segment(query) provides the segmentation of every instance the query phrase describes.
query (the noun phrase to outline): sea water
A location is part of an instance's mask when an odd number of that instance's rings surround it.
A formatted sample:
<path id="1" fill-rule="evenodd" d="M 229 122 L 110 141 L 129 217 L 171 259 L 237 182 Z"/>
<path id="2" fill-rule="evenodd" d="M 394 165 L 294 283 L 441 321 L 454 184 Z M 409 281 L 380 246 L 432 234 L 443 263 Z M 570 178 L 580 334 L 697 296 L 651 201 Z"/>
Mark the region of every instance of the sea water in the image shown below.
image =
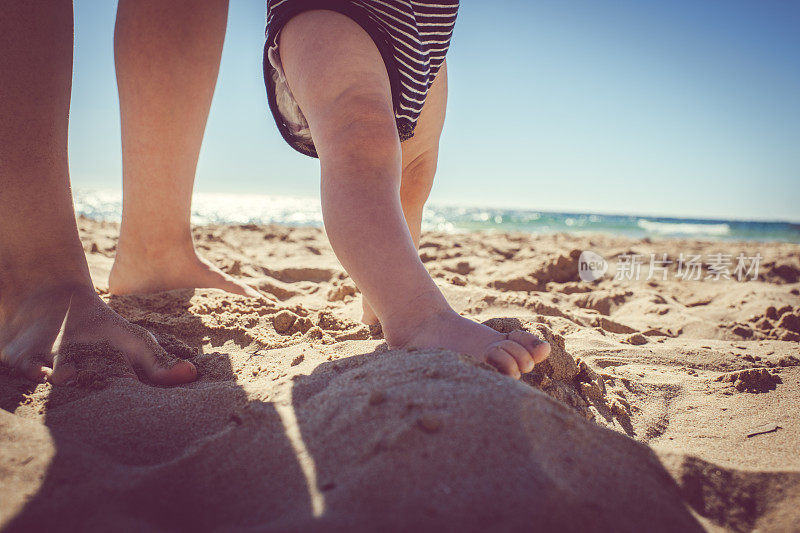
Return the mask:
<path id="1" fill-rule="evenodd" d="M 553 212 L 535 210 L 444 206 L 433 203 L 425 207 L 422 229 L 453 232 L 490 230 L 541 233 L 603 233 L 636 237 L 677 237 L 726 240 L 778 241 L 800 243 L 800 224 L 781 221 L 720 220 L 608 214 Z M 299 226 L 322 226 L 322 216 L 318 198 L 246 194 L 194 193 L 191 219 L 193 224 L 281 224 Z M 121 216 L 121 196 L 119 192 L 89 189 L 79 189 L 74 191 L 76 213 L 98 220 L 119 220 Z"/>

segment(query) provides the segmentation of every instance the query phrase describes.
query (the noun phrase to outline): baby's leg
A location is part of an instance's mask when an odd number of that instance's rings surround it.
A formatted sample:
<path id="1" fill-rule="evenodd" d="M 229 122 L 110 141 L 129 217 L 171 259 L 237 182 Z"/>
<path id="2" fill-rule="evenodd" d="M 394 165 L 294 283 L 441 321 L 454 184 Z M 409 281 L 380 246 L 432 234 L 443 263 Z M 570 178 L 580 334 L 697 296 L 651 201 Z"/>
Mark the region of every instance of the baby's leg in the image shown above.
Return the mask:
<path id="1" fill-rule="evenodd" d="M 303 13 L 288 22 L 281 32 L 279 48 L 288 83 L 308 122 L 321 163 L 322 175 L 322 207 L 326 231 L 337 256 L 371 304 L 381 322 L 388 344 L 398 347 L 438 347 L 465 353 L 492 364 L 505 373 L 517 377 L 547 356 L 550 346 L 530 334 L 517 331 L 507 336 L 461 317 L 450 308 L 420 260 L 405 218 L 400 200 L 402 157 L 394 116 L 389 79 L 380 53 L 366 32 L 348 17 L 331 11 L 316 10 Z"/>
<path id="2" fill-rule="evenodd" d="M 444 123 L 447 100 L 447 78 L 446 63 L 443 64 L 429 92 L 416 126 L 414 137 L 401 144 L 402 158 L 402 174 L 400 192 L 400 199 L 404 215 L 415 246 L 419 247 L 423 209 L 431 190 L 438 160 L 439 141 Z M 378 319 L 365 297 L 364 299 L 362 321 L 367 324 L 376 324 Z"/>

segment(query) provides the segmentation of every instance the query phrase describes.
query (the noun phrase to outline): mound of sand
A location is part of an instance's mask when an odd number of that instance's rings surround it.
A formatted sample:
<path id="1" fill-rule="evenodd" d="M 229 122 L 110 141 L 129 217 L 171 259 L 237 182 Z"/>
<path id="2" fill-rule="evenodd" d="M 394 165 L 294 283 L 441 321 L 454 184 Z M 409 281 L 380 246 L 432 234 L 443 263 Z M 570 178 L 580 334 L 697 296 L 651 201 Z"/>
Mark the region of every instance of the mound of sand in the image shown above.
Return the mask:
<path id="1" fill-rule="evenodd" d="M 306 530 L 313 527 L 414 529 L 423 527 L 471 531 L 542 528 L 620 530 L 699 531 L 676 486 L 649 447 L 576 417 L 565 406 L 523 383 L 515 383 L 448 352 L 387 352 L 361 354 L 315 365 L 312 371 L 276 387 L 268 376 L 258 376 L 246 386 L 237 387 L 229 374 L 182 389 L 152 389 L 139 383 L 115 382 L 100 392 L 52 391 L 44 425 L 15 420 L 15 433 L 36 435 L 34 446 L 16 440 L 20 451 L 35 457 L 55 451 L 49 462 L 36 461 L 44 478 L 40 487 L 9 525 L 13 531 L 60 526 L 66 515 L 83 529 L 112 529 L 119 522 L 138 528 L 236 529 L 241 527 Z"/>

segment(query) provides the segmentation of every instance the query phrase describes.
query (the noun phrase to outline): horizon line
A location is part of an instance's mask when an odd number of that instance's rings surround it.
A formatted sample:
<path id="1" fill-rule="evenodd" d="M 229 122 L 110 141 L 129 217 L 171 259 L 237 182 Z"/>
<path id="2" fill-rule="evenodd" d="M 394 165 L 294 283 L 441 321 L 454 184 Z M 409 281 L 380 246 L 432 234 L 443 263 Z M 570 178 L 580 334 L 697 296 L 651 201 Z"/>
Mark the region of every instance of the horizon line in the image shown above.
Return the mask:
<path id="1" fill-rule="evenodd" d="M 654 218 L 678 220 L 690 220 L 708 222 L 719 222 L 766 223 L 799 225 L 800 221 L 800 216 L 795 219 L 780 219 L 763 217 L 733 218 L 726 218 L 658 213 L 627 212 L 614 210 L 604 211 L 598 211 L 578 209 L 540 209 L 526 206 L 512 205 L 499 206 L 495 205 L 480 204 L 474 201 L 441 201 L 433 199 L 428 205 L 439 207 L 475 208 L 491 210 L 508 210 L 527 211 L 535 213 L 542 213 L 564 215 L 626 216 L 633 218 Z M 192 194 L 210 194 L 236 196 L 259 196 L 281 198 L 310 199 L 318 199 L 320 195 L 307 193 L 293 194 L 285 194 L 200 190 L 194 190 Z M 71 191 L 96 191 L 114 193 L 122 197 L 121 188 L 82 186 L 73 186 Z"/>

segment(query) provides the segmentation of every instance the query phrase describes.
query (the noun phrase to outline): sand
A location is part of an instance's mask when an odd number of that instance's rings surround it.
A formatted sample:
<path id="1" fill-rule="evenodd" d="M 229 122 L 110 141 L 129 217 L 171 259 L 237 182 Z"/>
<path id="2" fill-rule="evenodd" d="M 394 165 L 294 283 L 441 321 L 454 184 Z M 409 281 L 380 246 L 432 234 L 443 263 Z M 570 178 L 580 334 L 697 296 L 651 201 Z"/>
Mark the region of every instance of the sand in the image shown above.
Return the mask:
<path id="1" fill-rule="evenodd" d="M 518 383 L 451 351 L 389 351 L 378 332 L 358 323 L 359 297 L 319 229 L 270 226 L 208 226 L 194 230 L 202 254 L 271 297 L 260 302 L 210 289 L 172 291 L 144 296 L 108 297 L 105 287 L 115 248 L 117 225 L 80 219 L 81 233 L 98 290 L 122 316 L 153 331 L 172 352 L 195 363 L 201 376 L 196 383 L 170 389 L 86 372 L 74 387 L 32 386 L 3 367 L 0 373 L 0 525 L 4 530 L 137 531 L 459 530 L 672 531 L 791 531 L 800 515 L 800 245 L 641 239 L 598 236 L 428 233 L 424 235 L 420 255 L 456 310 L 503 331 L 519 327 L 539 332 L 554 344 L 551 359 Z M 674 258 L 680 253 L 708 255 L 717 252 L 763 256 L 757 281 L 675 279 L 676 265 L 671 265 L 667 279 L 613 280 L 616 261 L 623 253 L 667 253 Z M 611 261 L 610 273 L 595 283 L 579 281 L 576 261 L 580 250 L 593 250 Z"/>

